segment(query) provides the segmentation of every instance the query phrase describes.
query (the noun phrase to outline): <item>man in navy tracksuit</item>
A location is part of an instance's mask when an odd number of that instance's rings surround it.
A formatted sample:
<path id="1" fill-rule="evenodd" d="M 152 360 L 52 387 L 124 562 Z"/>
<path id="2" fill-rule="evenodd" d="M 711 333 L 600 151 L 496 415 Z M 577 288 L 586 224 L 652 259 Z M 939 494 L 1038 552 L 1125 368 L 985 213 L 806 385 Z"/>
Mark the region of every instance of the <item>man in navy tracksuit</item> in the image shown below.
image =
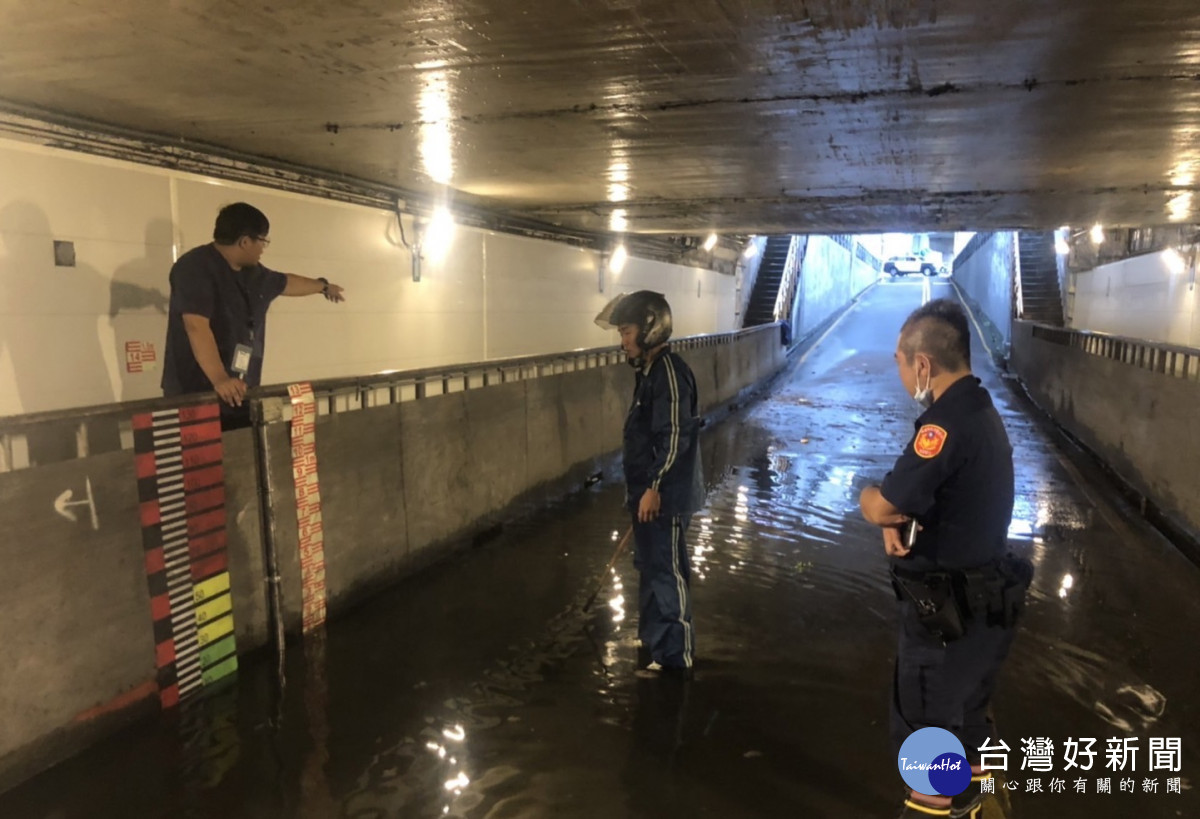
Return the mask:
<path id="1" fill-rule="evenodd" d="M 670 306 L 660 293 L 641 291 L 614 299 L 596 319 L 599 326 L 619 329 L 622 347 L 637 374 L 634 397 L 625 422 L 623 454 L 628 507 L 633 517 L 635 564 L 640 573 L 639 594 L 639 637 L 644 652 L 650 657 L 649 669 L 690 673 L 695 652 L 689 589 L 690 571 L 685 535 L 692 514 L 703 506 L 704 492 L 698 442 L 700 424 L 695 379 L 689 367 L 667 344 L 672 328 Z"/>

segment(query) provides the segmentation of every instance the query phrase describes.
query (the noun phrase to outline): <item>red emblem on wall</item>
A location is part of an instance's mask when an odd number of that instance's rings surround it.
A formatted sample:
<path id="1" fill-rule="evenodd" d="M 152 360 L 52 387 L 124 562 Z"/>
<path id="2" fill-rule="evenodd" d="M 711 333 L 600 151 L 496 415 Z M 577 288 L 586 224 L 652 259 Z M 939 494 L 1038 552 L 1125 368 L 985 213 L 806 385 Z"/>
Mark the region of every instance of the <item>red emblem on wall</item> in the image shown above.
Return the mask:
<path id="1" fill-rule="evenodd" d="M 141 373 L 147 370 L 154 370 L 156 361 L 156 353 L 153 343 L 138 341 L 127 341 L 125 345 L 126 370 L 130 373 Z"/>
<path id="2" fill-rule="evenodd" d="M 928 424 L 921 427 L 914 440 L 914 449 L 917 455 L 926 459 L 932 459 L 942 452 L 948 433 L 942 428 L 935 425 Z"/>

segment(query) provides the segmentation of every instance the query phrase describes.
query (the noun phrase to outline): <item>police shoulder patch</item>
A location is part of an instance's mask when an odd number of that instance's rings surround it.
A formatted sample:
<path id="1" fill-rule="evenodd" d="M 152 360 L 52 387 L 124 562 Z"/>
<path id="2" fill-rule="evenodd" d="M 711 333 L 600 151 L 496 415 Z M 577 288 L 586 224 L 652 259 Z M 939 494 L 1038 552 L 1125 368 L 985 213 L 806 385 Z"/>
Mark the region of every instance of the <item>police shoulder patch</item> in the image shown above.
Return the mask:
<path id="1" fill-rule="evenodd" d="M 926 459 L 932 459 L 941 453 L 948 436 L 947 431 L 941 427 L 931 424 L 926 424 L 919 429 L 914 440 L 914 451 L 920 457 Z"/>

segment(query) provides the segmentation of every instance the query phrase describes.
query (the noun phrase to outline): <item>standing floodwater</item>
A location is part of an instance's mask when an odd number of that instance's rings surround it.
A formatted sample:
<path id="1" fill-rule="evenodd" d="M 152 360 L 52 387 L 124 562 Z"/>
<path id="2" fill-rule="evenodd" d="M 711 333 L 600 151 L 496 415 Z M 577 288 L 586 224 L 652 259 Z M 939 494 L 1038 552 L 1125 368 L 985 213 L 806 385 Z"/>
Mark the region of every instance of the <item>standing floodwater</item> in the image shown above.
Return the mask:
<path id="1" fill-rule="evenodd" d="M 891 817 L 904 790 L 888 747 L 886 718 L 894 648 L 894 602 L 878 532 L 858 515 L 857 492 L 883 476 L 906 441 L 919 410 L 896 379 L 892 355 L 900 322 L 922 300 L 922 286 L 900 280 L 879 285 L 765 399 L 706 432 L 701 441 L 710 490 L 708 507 L 691 522 L 693 609 L 697 635 L 695 680 L 658 679 L 635 674 L 636 577 L 627 560 L 587 616 L 579 608 L 627 524 L 620 486 L 603 485 L 526 516 L 483 547 L 422 573 L 328 627 L 327 634 L 291 654 L 286 698 L 276 703 L 270 658 L 250 658 L 233 687 L 178 720 L 134 728 L 0 797 L 0 817 L 23 819 L 94 817 L 469 817 Z M 1124 509 L 1104 482 L 1070 464 L 1035 416 L 981 356 L 975 336 L 975 369 L 995 398 L 1014 446 L 1017 498 L 1009 545 L 1033 559 L 1038 575 L 995 701 L 998 732 L 1011 748 L 999 798 L 986 804 L 985 817 L 1200 816 L 1191 770 L 1200 741 L 1193 643 L 1200 628 L 1200 571 Z M 1151 739 L 1180 739 L 1181 771 L 1151 770 Z M 1023 738 L 1051 740 L 1055 771 L 1024 770 Z M 1095 737 L 1093 769 L 1063 771 L 1064 742 Z M 1135 738 L 1134 769 L 1111 770 L 1107 745 Z M 954 295 L 949 284 L 934 284 L 934 297 Z M 1096 793 L 1105 777 L 1113 793 Z M 1172 778 L 1183 793 L 1167 793 Z"/>

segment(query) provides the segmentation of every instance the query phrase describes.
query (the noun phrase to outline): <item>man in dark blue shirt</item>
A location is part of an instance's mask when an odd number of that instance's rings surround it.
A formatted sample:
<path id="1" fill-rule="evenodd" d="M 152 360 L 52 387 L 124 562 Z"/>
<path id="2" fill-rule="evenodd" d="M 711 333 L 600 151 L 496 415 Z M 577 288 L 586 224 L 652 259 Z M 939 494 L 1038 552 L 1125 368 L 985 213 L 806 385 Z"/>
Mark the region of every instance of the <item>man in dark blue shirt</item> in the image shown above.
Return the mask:
<path id="1" fill-rule="evenodd" d="M 915 311 L 903 325 L 895 356 L 902 384 L 925 410 L 915 423 L 915 433 L 881 485 L 868 487 L 859 496 L 864 518 L 881 527 L 900 610 L 900 630 L 890 722 L 893 749 L 898 755 L 905 740 L 915 731 L 929 727 L 943 728 L 958 737 L 972 766 L 973 784 L 957 796 L 911 792 L 901 816 L 974 816 L 981 799 L 978 782 L 987 776 L 982 769 L 980 747 L 995 733 L 987 711 L 1000 668 L 1009 651 L 1033 568 L 1007 553 L 1007 534 L 1015 501 L 1011 444 L 990 396 L 970 370 L 969 324 L 961 306 L 948 300 L 936 300 Z"/>
<path id="2" fill-rule="evenodd" d="M 177 259 L 170 272 L 171 295 L 162 387 L 165 396 L 215 391 L 224 403 L 222 418 L 227 428 L 245 425 L 249 418 L 242 404 L 247 389 L 260 385 L 265 342 L 266 315 L 271 302 L 280 295 L 299 296 L 322 294 L 331 302 L 343 302 L 342 288 L 325 280 L 272 271 L 259 263 L 268 242 L 269 222 L 261 211 L 245 202 L 224 206 L 217 216 L 212 243 L 194 248 Z"/>
<path id="3" fill-rule="evenodd" d="M 639 571 L 639 638 L 650 670 L 690 674 L 695 653 L 689 589 L 690 569 L 685 538 L 691 515 L 703 506 L 704 492 L 698 442 L 700 423 L 695 379 L 688 365 L 667 344 L 673 328 L 670 307 L 662 294 L 640 291 L 615 298 L 596 319 L 598 325 L 619 330 L 623 350 L 636 372 L 636 387 L 624 427 L 623 465 L 627 489 L 627 506 L 633 518 L 635 565 Z"/>

